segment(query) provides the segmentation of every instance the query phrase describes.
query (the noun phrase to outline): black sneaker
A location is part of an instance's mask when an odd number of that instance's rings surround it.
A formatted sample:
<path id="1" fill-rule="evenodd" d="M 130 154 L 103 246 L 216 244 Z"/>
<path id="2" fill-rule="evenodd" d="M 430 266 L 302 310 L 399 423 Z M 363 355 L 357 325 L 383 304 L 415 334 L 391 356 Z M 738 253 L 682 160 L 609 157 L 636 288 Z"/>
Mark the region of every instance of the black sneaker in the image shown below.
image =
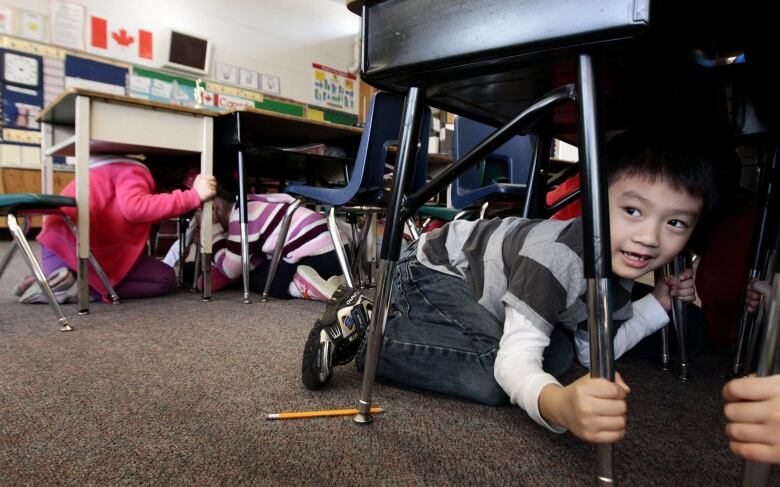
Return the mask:
<path id="1" fill-rule="evenodd" d="M 343 285 L 338 287 L 328 303 L 322 318 L 317 320 L 307 339 L 303 355 L 302 368 L 302 381 L 309 390 L 320 389 L 330 380 L 334 366 L 346 364 L 353 360 L 369 325 L 373 306 L 373 302 L 358 291 Z"/>

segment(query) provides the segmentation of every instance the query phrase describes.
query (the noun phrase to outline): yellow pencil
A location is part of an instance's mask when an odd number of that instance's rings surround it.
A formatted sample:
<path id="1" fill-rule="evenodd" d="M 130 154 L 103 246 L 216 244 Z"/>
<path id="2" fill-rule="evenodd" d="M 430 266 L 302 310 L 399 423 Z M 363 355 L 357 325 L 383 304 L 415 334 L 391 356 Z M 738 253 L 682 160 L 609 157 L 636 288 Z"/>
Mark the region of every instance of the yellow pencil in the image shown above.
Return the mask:
<path id="1" fill-rule="evenodd" d="M 302 412 L 286 412 L 270 414 L 266 416 L 266 420 L 283 420 L 309 418 L 319 417 L 340 416 L 344 416 L 355 415 L 359 412 L 358 409 L 342 409 L 340 410 L 326 410 Z M 372 407 L 369 411 L 373 414 L 383 413 L 385 409 L 378 407 Z"/>

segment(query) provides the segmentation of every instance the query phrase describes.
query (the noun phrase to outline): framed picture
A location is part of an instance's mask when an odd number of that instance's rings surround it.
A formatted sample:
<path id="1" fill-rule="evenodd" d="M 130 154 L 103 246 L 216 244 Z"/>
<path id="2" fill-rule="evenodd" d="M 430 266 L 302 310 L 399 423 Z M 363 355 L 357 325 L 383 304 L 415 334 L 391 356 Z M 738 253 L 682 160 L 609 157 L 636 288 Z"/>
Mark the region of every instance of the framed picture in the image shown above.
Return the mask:
<path id="1" fill-rule="evenodd" d="M 259 90 L 259 72 L 243 68 L 240 68 L 239 84 L 243 87 L 255 90 Z"/>
<path id="2" fill-rule="evenodd" d="M 273 93 L 280 94 L 280 81 L 278 76 L 276 76 L 265 74 L 261 74 L 261 91 Z"/>
<path id="3" fill-rule="evenodd" d="M 215 65 L 215 70 L 214 77 L 218 83 L 223 83 L 238 84 L 239 80 L 239 70 L 237 66 L 216 62 Z"/>

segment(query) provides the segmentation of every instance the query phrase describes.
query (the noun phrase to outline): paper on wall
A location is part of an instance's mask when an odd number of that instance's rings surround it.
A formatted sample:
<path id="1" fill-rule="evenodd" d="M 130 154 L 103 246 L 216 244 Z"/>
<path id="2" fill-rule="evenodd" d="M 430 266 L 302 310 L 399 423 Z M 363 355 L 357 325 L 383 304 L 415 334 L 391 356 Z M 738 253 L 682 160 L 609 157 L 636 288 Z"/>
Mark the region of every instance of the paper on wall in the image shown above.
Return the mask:
<path id="1" fill-rule="evenodd" d="M 0 5 L 0 34 L 12 34 L 13 18 L 13 10 L 11 7 Z"/>
<path id="2" fill-rule="evenodd" d="M 46 29 L 46 16 L 40 13 L 24 10 L 22 10 L 20 17 L 20 33 L 21 37 L 31 40 L 42 42 L 47 42 Z"/>
<path id="3" fill-rule="evenodd" d="M 171 83 L 157 79 L 152 79 L 151 89 L 151 93 L 153 96 L 165 98 L 170 98 L 172 91 L 172 87 Z"/>
<path id="4" fill-rule="evenodd" d="M 84 50 L 84 32 L 85 8 L 81 5 L 59 0 L 51 0 L 51 42 L 56 45 L 77 50 Z"/>
<path id="5" fill-rule="evenodd" d="M 146 94 L 150 93 L 151 85 L 151 79 L 143 76 L 131 75 L 130 78 L 130 88 L 131 92 Z"/>

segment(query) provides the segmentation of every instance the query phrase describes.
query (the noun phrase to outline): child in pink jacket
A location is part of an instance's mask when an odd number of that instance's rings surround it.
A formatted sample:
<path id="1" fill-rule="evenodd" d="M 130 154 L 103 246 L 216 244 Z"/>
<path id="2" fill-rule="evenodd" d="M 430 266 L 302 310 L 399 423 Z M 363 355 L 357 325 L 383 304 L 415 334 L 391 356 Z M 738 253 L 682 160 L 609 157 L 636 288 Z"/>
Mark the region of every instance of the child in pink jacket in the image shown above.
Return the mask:
<path id="1" fill-rule="evenodd" d="M 119 156 L 103 156 L 90 159 L 90 247 L 121 299 L 157 296 L 171 291 L 175 285 L 175 274 L 172 268 L 143 253 L 145 248 L 152 224 L 177 216 L 197 208 L 205 201 L 212 199 L 216 193 L 216 181 L 214 177 L 196 176 L 192 189 L 157 193 L 154 179 L 148 167 L 138 160 Z M 77 268 L 76 239 L 61 217 L 53 215 L 44 219 L 43 228 L 37 239 L 41 245 L 42 266 L 59 302 L 65 302 L 77 295 L 74 272 Z M 36 284 L 32 284 L 21 296 L 21 302 L 46 302 Z M 105 296 L 107 291 L 91 268 L 88 278 L 93 295 Z M 75 182 L 71 182 L 60 194 L 66 196 L 75 196 Z M 76 222 L 76 208 L 64 208 L 63 212 Z"/>

